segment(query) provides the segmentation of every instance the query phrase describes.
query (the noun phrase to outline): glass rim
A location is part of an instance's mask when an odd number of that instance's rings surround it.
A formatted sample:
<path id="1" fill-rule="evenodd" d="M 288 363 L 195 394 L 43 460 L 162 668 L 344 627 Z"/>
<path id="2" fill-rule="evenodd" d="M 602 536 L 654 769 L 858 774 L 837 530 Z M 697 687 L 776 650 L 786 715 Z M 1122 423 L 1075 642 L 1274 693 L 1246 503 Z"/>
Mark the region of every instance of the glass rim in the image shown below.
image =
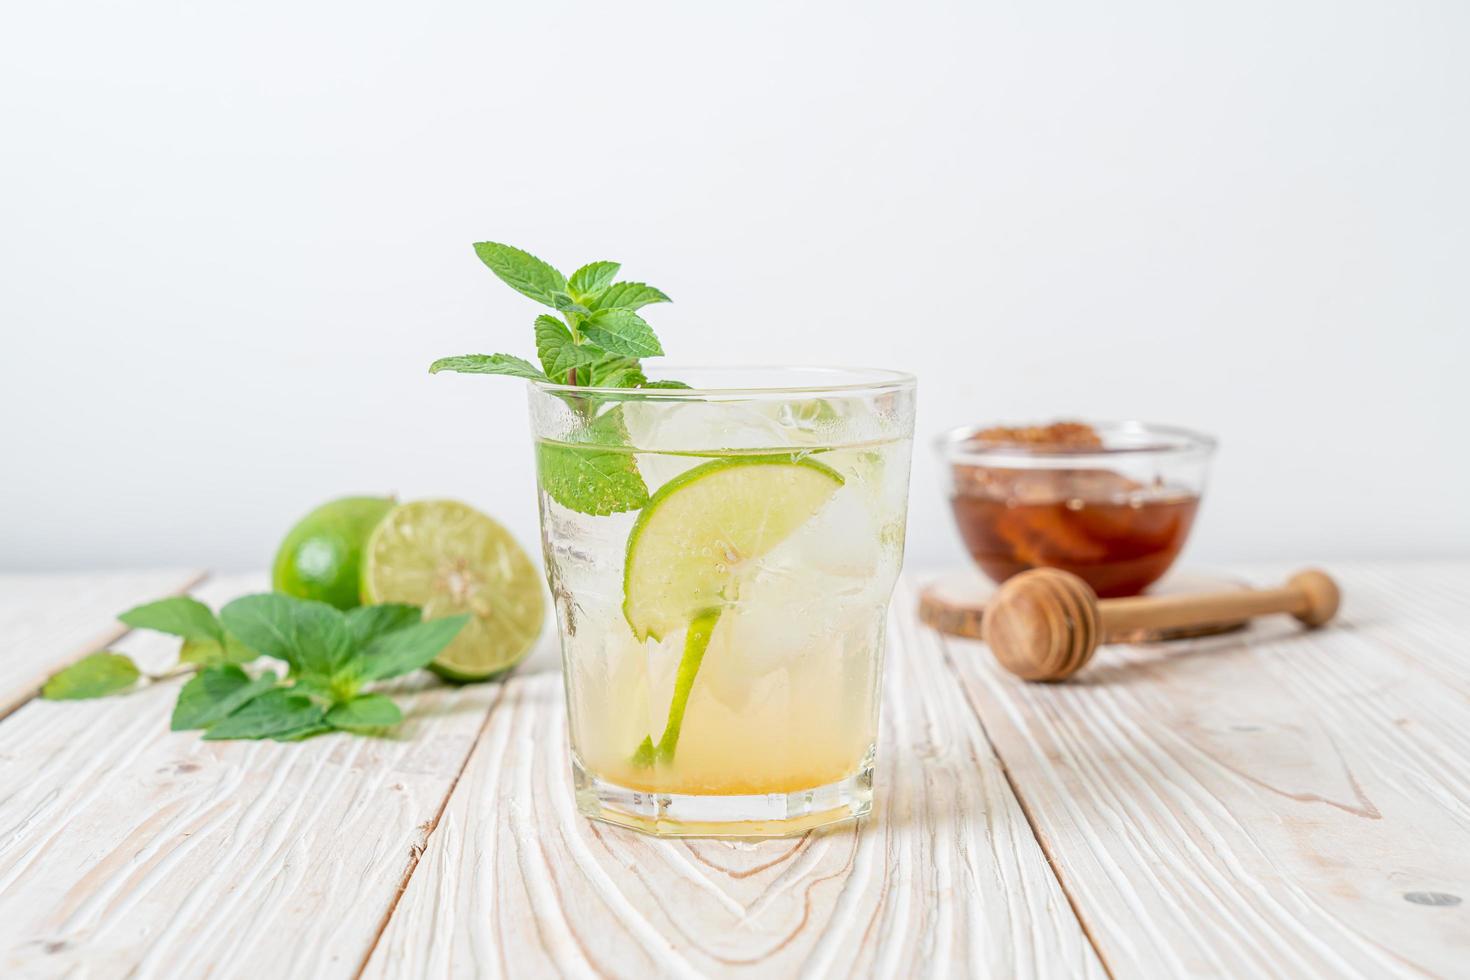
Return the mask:
<path id="1" fill-rule="evenodd" d="M 596 395 L 603 398 L 614 397 L 654 400 L 695 400 L 711 397 L 746 396 L 783 396 L 787 397 L 840 394 L 881 393 L 914 389 L 917 383 L 916 375 L 892 369 L 793 365 L 660 365 L 658 369 L 676 375 L 682 372 L 716 371 L 725 373 L 824 374 L 849 377 L 853 380 L 824 384 L 766 385 L 672 388 L 639 388 L 580 386 L 533 380 L 527 381 L 534 389 L 550 394 Z"/>
<path id="2" fill-rule="evenodd" d="M 1032 449 L 1021 444 L 978 446 L 970 444 L 975 436 L 990 425 L 961 426 L 941 433 L 934 441 L 935 449 L 950 462 L 994 466 L 1007 464 L 1021 468 L 1072 468 L 1082 464 L 1112 460 L 1119 457 L 1154 455 L 1178 457 L 1211 456 L 1218 447 L 1218 441 L 1212 436 L 1186 427 L 1146 422 L 1134 419 L 1104 420 L 1078 418 L 1065 420 L 1082 422 L 1101 432 L 1147 437 L 1149 441 L 1128 445 L 1076 448 L 1056 447 Z"/>

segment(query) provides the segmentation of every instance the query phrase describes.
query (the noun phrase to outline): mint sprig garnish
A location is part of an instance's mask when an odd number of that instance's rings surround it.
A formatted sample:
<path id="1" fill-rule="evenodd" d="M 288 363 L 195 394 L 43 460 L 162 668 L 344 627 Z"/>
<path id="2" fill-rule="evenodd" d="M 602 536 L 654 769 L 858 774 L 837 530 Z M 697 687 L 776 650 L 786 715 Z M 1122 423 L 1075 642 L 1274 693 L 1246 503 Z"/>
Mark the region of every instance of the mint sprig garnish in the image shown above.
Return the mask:
<path id="1" fill-rule="evenodd" d="M 540 367 L 521 357 L 503 353 L 464 355 L 439 359 L 430 366 L 431 373 L 450 372 L 501 375 L 584 388 L 672 389 L 689 387 L 675 380 L 651 380 L 644 371 L 642 359 L 664 354 L 661 343 L 639 310 L 653 304 L 670 302 L 669 297 L 656 287 L 638 281 L 616 281 L 620 263 L 599 260 L 582 266 L 568 276 L 526 251 L 492 241 L 474 244 L 476 254 L 495 275 L 518 292 L 556 312 L 537 315 L 534 321 L 535 348 Z M 582 436 L 586 445 L 541 443 L 536 450 L 540 486 L 558 504 L 581 513 L 598 516 L 640 509 L 650 496 L 632 454 L 626 451 L 627 435 L 616 405 L 598 415 L 599 401 L 579 394 L 566 400 L 586 422 Z"/>
<path id="2" fill-rule="evenodd" d="M 567 277 L 554 267 L 524 250 L 494 242 L 475 243 L 476 256 L 500 279 L 521 294 L 557 312 L 539 315 L 535 321 L 535 339 L 540 368 L 522 358 L 507 354 L 467 355 L 439 359 L 432 364 L 429 371 L 503 375 L 564 385 L 587 387 L 684 387 L 677 382 L 652 383 L 642 371 L 641 358 L 663 355 L 663 348 L 648 322 L 637 311 L 649 305 L 671 300 L 662 291 L 643 282 L 615 281 L 621 264 L 602 260 L 583 265 Z"/>
<path id="3" fill-rule="evenodd" d="M 427 665 L 459 633 L 468 616 L 423 620 L 417 607 L 399 604 L 357 607 L 345 613 L 324 603 L 273 593 L 240 597 L 222 608 L 218 616 L 197 600 L 178 596 L 132 609 L 118 617 L 126 624 L 182 637 L 179 668 L 162 675 L 145 675 L 128 656 L 109 651 L 97 652 L 51 677 L 41 695 L 50 700 L 94 698 L 129 690 L 143 677 L 156 681 L 190 672 L 195 674 L 181 689 L 170 722 L 172 730 L 203 729 L 205 740 L 256 739 L 297 740 L 331 730 L 369 734 L 401 722 L 403 714 L 389 696 L 363 690 L 367 684 L 404 675 Z M 245 667 L 263 656 L 284 662 L 288 669 L 281 678 L 273 670 L 251 671 Z"/>

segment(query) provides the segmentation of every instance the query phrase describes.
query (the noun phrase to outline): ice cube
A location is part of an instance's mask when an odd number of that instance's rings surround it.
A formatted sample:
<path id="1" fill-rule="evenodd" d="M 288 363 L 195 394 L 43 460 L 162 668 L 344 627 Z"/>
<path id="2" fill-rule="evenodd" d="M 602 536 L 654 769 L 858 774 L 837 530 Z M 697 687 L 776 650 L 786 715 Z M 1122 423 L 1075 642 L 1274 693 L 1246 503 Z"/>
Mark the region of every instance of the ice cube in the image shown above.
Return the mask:
<path id="1" fill-rule="evenodd" d="M 874 510 L 874 502 L 858 481 L 850 481 L 812 518 L 762 560 L 761 564 L 768 574 L 786 577 L 795 582 L 813 573 L 850 579 L 864 579 L 876 576 L 882 557 L 882 530 Z"/>
<path id="2" fill-rule="evenodd" d="M 733 450 L 779 450 L 814 445 L 812 430 L 787 414 L 781 404 L 761 402 L 712 402 L 673 404 L 666 402 L 629 402 L 622 407 L 632 446 L 643 451 L 670 452 L 715 452 Z"/>

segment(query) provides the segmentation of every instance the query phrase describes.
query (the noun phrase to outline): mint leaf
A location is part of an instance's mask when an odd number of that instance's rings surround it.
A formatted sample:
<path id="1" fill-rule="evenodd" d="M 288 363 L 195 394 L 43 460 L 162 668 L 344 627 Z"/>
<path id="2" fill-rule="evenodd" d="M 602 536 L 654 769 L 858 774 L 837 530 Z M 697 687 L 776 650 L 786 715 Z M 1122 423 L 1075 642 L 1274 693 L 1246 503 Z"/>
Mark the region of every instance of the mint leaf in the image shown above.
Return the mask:
<path id="1" fill-rule="evenodd" d="M 629 449 L 629 438 L 621 405 L 614 405 L 588 421 L 580 433 L 579 444 L 539 444 L 537 450 L 538 472 L 542 488 L 559 503 L 578 512 L 599 515 L 639 509 L 648 501 L 648 491 L 630 451 L 611 451 Z M 620 370 L 637 371 L 637 361 L 619 358 Z"/>
<path id="2" fill-rule="evenodd" d="M 294 673 L 304 680 L 336 688 L 338 683 L 353 665 L 356 647 L 344 613 L 329 604 L 307 600 L 295 600 L 291 609 L 292 625 L 295 631 L 295 644 L 290 661 Z"/>
<path id="3" fill-rule="evenodd" d="M 244 644 L 232 635 L 221 630 L 224 637 L 223 643 L 215 639 L 185 638 L 182 643 L 179 656 L 180 663 L 208 666 L 226 663 L 247 663 L 258 658 L 259 654 Z"/>
<path id="4" fill-rule="evenodd" d="M 347 626 L 345 613 L 327 603 L 313 600 L 295 599 L 291 608 L 297 640 L 296 662 L 302 672 L 331 676 L 352 658 L 355 647 L 351 630 Z"/>
<path id="5" fill-rule="evenodd" d="M 240 666 L 225 664 L 207 668 L 196 675 L 181 689 L 171 719 L 171 729 L 175 731 L 204 728 L 221 720 L 248 702 L 274 688 L 277 676 L 272 672 L 266 672 L 253 680 Z"/>
<path id="6" fill-rule="evenodd" d="M 621 267 L 613 261 L 592 262 L 579 267 L 568 280 L 558 270 L 525 251 L 497 242 L 476 243 L 476 254 L 499 278 L 525 295 L 562 313 L 565 324 L 546 314 L 536 319 L 537 354 L 545 373 L 525 359 L 505 354 L 471 355 L 443 358 L 432 363 L 430 372 L 496 374 L 584 387 L 644 387 L 649 381 L 638 359 L 663 354 L 662 346 L 650 326 L 636 311 L 646 305 L 669 301 L 669 297 L 657 288 L 642 282 L 613 282 Z"/>
<path id="7" fill-rule="evenodd" d="M 324 723 L 324 710 L 307 696 L 277 687 L 254 698 L 223 719 L 208 728 L 203 736 L 204 740 L 255 739 L 277 737 L 300 737 L 303 733 Z"/>
<path id="8" fill-rule="evenodd" d="M 585 300 L 593 294 L 597 294 L 611 284 L 620 268 L 619 262 L 600 261 L 584 265 L 573 273 L 568 282 L 568 286 L 573 294 Z"/>
<path id="9" fill-rule="evenodd" d="M 651 328 L 643 318 L 631 310 L 619 308 L 597 310 L 581 326 L 581 332 L 587 339 L 611 353 L 637 358 L 662 355 L 663 350 Z"/>
<path id="10" fill-rule="evenodd" d="M 345 613 L 347 625 L 356 647 L 360 649 L 378 636 L 419 623 L 422 619 L 420 609 L 412 605 L 391 603 L 363 606 L 349 610 Z"/>
<path id="11" fill-rule="evenodd" d="M 129 627 L 156 631 L 193 639 L 222 640 L 222 630 L 214 614 L 205 604 L 188 596 L 177 596 L 138 606 L 119 615 L 118 619 Z"/>
<path id="12" fill-rule="evenodd" d="M 296 638 L 291 608 L 297 600 L 280 593 L 267 593 L 241 597 L 225 605 L 220 611 L 222 626 L 249 646 L 265 655 L 291 663 L 295 654 Z"/>
<path id="13" fill-rule="evenodd" d="M 292 675 L 321 688 L 330 689 L 349 674 L 355 650 L 353 635 L 342 612 L 325 603 L 293 598 L 277 592 L 240 597 L 221 608 L 220 619 L 227 630 L 261 653 L 286 661 L 290 665 Z"/>
<path id="14" fill-rule="evenodd" d="M 688 389 L 692 387 L 685 383 L 679 381 L 666 379 L 662 380 L 645 381 L 637 386 L 646 389 Z"/>
<path id="15" fill-rule="evenodd" d="M 129 657 L 108 651 L 92 654 L 53 675 L 42 688 L 41 697 L 52 700 L 90 699 L 112 694 L 132 686 L 140 676 L 139 670 Z"/>
<path id="16" fill-rule="evenodd" d="M 569 371 L 594 364 L 604 353 L 592 345 L 577 345 L 569 329 L 561 320 L 548 314 L 537 316 L 535 323 L 535 333 L 538 355 L 547 375 L 555 382 L 564 384 Z"/>
<path id="17" fill-rule="evenodd" d="M 630 387 L 646 379 L 643 373 L 638 359 L 617 354 L 607 354 L 602 356 L 587 369 L 587 385 L 594 387 Z"/>
<path id="18" fill-rule="evenodd" d="M 641 509 L 648 502 L 649 494 L 631 453 L 612 452 L 592 446 L 585 447 L 546 443 L 537 443 L 537 465 L 539 486 L 558 504 L 576 512 L 598 516 Z"/>
<path id="19" fill-rule="evenodd" d="M 190 597 L 182 596 L 168 598 L 136 607 L 123 613 L 118 617 L 121 622 L 136 629 L 147 629 L 183 637 L 179 657 L 181 663 L 207 665 L 230 662 L 243 663 L 256 659 L 259 655 L 224 629 L 208 606 Z"/>
<path id="20" fill-rule="evenodd" d="M 316 735 L 330 732 L 334 730 L 332 726 L 323 721 L 313 723 L 300 727 L 271 735 L 270 738 L 278 742 L 291 742 L 300 741 Z"/>
<path id="21" fill-rule="evenodd" d="M 588 314 L 592 311 L 586 306 L 580 303 L 569 294 L 558 292 L 552 294 L 552 300 L 551 305 L 559 311 L 581 314 Z"/>
<path id="22" fill-rule="evenodd" d="M 548 306 L 553 305 L 552 294 L 566 291 L 568 283 L 561 273 L 545 262 L 525 251 L 503 244 L 491 242 L 474 243 L 474 250 L 483 263 L 499 278 L 513 289 L 534 300 Z"/>
<path id="23" fill-rule="evenodd" d="M 391 699 L 381 694 L 364 694 L 330 708 L 325 717 L 326 723 L 334 728 L 360 733 L 369 733 L 398 724 L 402 719 L 402 712 Z"/>
<path id="24" fill-rule="evenodd" d="M 386 679 L 402 675 L 427 665 L 452 641 L 469 619 L 468 614 L 429 620 L 379 636 L 360 651 L 356 665 L 359 677 L 364 681 Z"/>
<path id="25" fill-rule="evenodd" d="M 650 304 L 671 301 L 669 297 L 656 288 L 640 282 L 619 282 L 611 285 L 603 292 L 587 303 L 594 310 L 617 308 L 636 310 Z"/>
<path id="26" fill-rule="evenodd" d="M 503 375 L 538 381 L 547 381 L 547 376 L 529 362 L 521 358 L 504 354 L 466 355 L 442 358 L 432 363 L 429 369 L 431 374 L 447 371 L 459 373 Z"/>
<path id="27" fill-rule="evenodd" d="M 596 383 L 597 387 L 618 388 L 637 388 L 646 383 L 647 379 L 638 362 L 635 361 L 628 365 L 606 370 L 602 373 Z"/>

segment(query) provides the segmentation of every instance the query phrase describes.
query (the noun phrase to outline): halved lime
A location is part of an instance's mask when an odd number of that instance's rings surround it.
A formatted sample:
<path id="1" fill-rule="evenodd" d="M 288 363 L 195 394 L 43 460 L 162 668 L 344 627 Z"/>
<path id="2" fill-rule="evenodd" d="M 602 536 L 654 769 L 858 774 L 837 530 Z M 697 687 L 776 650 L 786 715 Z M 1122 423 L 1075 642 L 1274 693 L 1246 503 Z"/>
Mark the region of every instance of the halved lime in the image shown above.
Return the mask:
<path id="1" fill-rule="evenodd" d="M 525 657 L 539 635 L 545 619 L 544 588 L 539 570 L 503 525 L 463 503 L 447 500 L 426 500 L 399 505 L 382 519 L 367 542 L 363 558 L 362 594 L 366 603 L 401 602 L 420 606 L 426 619 L 469 612 L 471 619 L 429 668 L 451 681 L 487 680 L 508 670 Z"/>
<path id="2" fill-rule="evenodd" d="M 735 601 L 732 591 L 745 564 L 766 554 L 819 511 L 844 483 L 840 473 L 809 458 L 788 454 L 766 456 L 726 457 L 692 468 L 662 486 L 643 509 L 628 539 L 624 582 L 624 613 L 637 638 L 659 638 L 689 626 L 697 617 Z"/>

